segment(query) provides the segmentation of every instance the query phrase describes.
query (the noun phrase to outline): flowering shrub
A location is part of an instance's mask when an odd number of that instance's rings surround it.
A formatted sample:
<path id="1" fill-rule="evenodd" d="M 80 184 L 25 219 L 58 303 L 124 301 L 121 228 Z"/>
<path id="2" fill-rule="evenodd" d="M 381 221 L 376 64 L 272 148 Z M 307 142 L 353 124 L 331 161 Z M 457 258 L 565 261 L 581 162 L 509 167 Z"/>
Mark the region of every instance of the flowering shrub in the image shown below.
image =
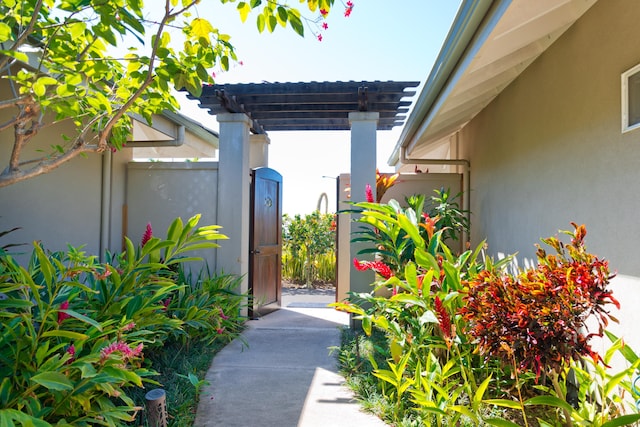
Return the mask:
<path id="1" fill-rule="evenodd" d="M 587 252 L 584 243 L 586 227 L 574 225 L 569 245 L 554 237 L 542 240 L 557 252 L 551 255 L 538 247 L 538 267 L 512 275 L 506 273 L 511 257 L 495 262 L 489 257 L 480 257 L 484 243 L 457 256 L 443 243 L 444 228 L 438 224 L 441 218 L 420 218 L 412 207 L 402 209 L 396 201 L 386 205 L 364 202 L 354 204 L 362 216 L 359 221 L 367 225 L 354 239 L 371 242 L 371 248 L 363 252 L 378 253 L 378 261 L 353 260 L 358 270 L 372 269 L 378 273 L 373 292 L 352 294 L 348 301 L 333 304 L 338 309 L 348 312 L 361 321 L 364 332 L 369 335 L 376 329 L 386 334 L 387 346 L 379 350 L 386 358 L 386 364 L 375 363 L 373 372 L 379 390 L 394 409 L 386 413 L 387 421 L 394 424 L 415 422 L 419 425 L 465 425 L 528 426 L 534 406 L 539 426 L 562 425 L 619 426 L 638 422 L 640 416 L 630 400 L 639 399 L 630 383 L 640 365 L 640 360 L 628 346 L 605 330 L 610 317 L 606 309 L 608 304 L 619 305 L 608 288 L 610 277 L 608 263 Z M 602 358 L 588 344 L 589 337 L 606 333 L 613 345 Z M 630 365 L 620 372 L 610 373 L 606 366 L 615 353 L 622 354 Z M 584 329 L 587 318 L 595 318 L 598 329 L 590 334 Z M 379 296 L 375 291 L 383 286 L 394 290 L 389 297 Z M 574 376 L 580 381 L 569 383 L 566 378 Z"/>
<path id="2" fill-rule="evenodd" d="M 165 338 L 186 333 L 194 328 L 192 320 L 210 320 L 209 334 L 217 335 L 222 324 L 217 320 L 236 316 L 225 305 L 228 315 L 221 311 L 220 300 L 192 297 L 200 302 L 207 301 L 210 305 L 193 303 L 187 313 L 181 310 L 179 292 L 185 287 L 176 283 L 178 266 L 186 260 L 195 259 L 187 256 L 191 250 L 217 247 L 215 240 L 225 237 L 213 226 L 196 228 L 199 217 L 195 216 L 185 224 L 178 218 L 169 229 L 167 241 L 152 236 L 151 227 L 145 235 L 146 243 L 138 248 L 127 238 L 125 253 L 110 257 L 110 263 L 100 264 L 95 257 L 71 247 L 64 253 L 47 254 L 39 244 L 35 242 L 32 260 L 26 268 L 21 266 L 6 252 L 0 252 L 0 395 L 0 425 L 117 425 L 134 419 L 138 408 L 128 394 L 129 390 L 151 382 L 154 372 L 142 363 L 145 351 L 161 349 Z M 167 299 L 176 300 L 175 307 L 167 311 Z"/>
<path id="3" fill-rule="evenodd" d="M 465 305 L 459 310 L 466 321 L 469 333 L 477 339 L 479 352 L 485 355 L 499 358 L 508 365 L 514 356 L 520 370 L 536 372 L 536 378 L 542 374 L 550 372 L 560 373 L 571 360 L 578 361 L 584 356 L 590 357 L 597 363 L 601 358 L 588 344 L 589 338 L 594 335 L 602 336 L 609 317 L 604 305 L 613 304 L 619 308 L 619 304 L 607 287 L 610 279 L 608 263 L 588 253 L 584 245 L 585 226 L 573 224 L 575 229 L 570 243 L 566 246 L 556 238 L 544 239 L 546 243 L 555 249 L 558 254 L 547 254 L 540 246 L 537 253 L 538 267 L 525 271 L 515 277 L 495 271 L 484 270 L 467 282 L 463 299 Z M 588 335 L 585 324 L 588 317 L 594 317 L 598 323 L 599 331 Z"/>

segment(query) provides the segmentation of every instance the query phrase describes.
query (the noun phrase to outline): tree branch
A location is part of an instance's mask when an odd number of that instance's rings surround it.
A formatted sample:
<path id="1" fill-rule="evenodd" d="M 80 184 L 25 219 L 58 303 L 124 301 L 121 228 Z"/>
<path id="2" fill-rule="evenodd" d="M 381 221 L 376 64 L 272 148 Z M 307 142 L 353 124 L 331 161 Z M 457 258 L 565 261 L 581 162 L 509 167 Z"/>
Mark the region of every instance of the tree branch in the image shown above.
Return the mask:
<path id="1" fill-rule="evenodd" d="M 29 23 L 27 27 L 18 37 L 18 38 L 10 48 L 9 50 L 12 51 L 17 50 L 26 40 L 33 30 L 37 22 L 42 5 L 44 0 L 37 0 L 36 5 L 35 3 L 33 14 Z M 0 69 L 4 69 L 5 67 L 12 58 L 13 57 L 5 56 L 4 58 L 0 58 Z"/>
<path id="2" fill-rule="evenodd" d="M 34 167 L 24 170 L 19 169 L 11 170 L 8 168 L 3 171 L 0 175 L 0 188 L 44 174 L 50 172 L 70 160 L 85 152 L 95 151 L 95 149 L 82 144 L 77 144 L 76 146 L 62 154 L 61 155 L 48 160 L 42 160 Z"/>

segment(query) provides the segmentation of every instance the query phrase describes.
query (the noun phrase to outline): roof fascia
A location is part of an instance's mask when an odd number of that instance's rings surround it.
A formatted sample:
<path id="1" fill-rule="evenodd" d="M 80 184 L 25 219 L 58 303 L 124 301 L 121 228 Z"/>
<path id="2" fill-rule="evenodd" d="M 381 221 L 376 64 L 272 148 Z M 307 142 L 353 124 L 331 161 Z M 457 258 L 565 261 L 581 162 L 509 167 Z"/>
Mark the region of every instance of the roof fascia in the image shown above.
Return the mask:
<path id="1" fill-rule="evenodd" d="M 415 137 L 419 135 L 419 131 L 426 128 L 441 104 L 446 98 L 470 63 L 474 56 L 486 41 L 489 35 L 512 2 L 512 0 L 463 0 L 457 14 L 426 82 L 404 127 L 397 143 L 388 161 L 389 166 L 395 166 L 399 162 L 401 149 L 408 146 Z"/>

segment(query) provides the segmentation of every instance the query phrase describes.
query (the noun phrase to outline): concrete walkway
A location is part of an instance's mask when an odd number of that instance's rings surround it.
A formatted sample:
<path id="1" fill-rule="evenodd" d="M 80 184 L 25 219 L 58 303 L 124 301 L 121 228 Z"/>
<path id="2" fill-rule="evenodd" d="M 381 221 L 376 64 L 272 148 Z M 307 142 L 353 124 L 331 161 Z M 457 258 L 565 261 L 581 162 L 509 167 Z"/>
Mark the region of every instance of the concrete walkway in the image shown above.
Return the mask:
<path id="1" fill-rule="evenodd" d="M 202 391 L 195 426 L 237 427 L 259 426 L 264 427 L 385 427 L 384 423 L 376 417 L 362 412 L 349 389 L 343 385 L 344 379 L 337 372 L 335 355 L 329 355 L 329 347 L 340 345 L 339 327 L 348 324 L 348 315 L 328 308 L 320 308 L 334 300 L 333 294 L 321 295 L 288 291 L 284 289 L 282 308 L 259 319 L 249 321 L 242 335 L 216 355 L 206 377 L 210 385 Z"/>

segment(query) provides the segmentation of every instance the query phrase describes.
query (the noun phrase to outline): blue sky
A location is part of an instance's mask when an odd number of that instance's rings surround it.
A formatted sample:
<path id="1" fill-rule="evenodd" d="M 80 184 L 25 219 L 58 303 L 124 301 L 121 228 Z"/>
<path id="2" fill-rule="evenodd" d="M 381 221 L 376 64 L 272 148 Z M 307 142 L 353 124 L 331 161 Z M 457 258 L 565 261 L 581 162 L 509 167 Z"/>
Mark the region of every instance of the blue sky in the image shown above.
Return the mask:
<path id="1" fill-rule="evenodd" d="M 242 64 L 233 65 L 230 71 L 216 73 L 217 83 L 244 83 L 275 82 L 400 80 L 425 82 L 459 6 L 460 0 L 352 0 L 355 6 L 350 17 L 343 17 L 343 7 L 338 0 L 327 21 L 329 28 L 322 32 L 323 39 L 320 43 L 307 28 L 303 39 L 289 29 L 279 28 L 273 33 L 257 33 L 254 14 L 243 25 L 233 3 L 223 5 L 218 2 L 202 3 L 197 13 L 209 20 L 222 31 L 231 35 L 231 41 Z M 329 199 L 329 211 L 334 211 L 336 206 L 335 181 L 329 178 L 350 171 L 350 132 L 326 132 L 270 132 L 269 166 L 282 174 L 284 194 L 283 211 L 290 214 L 307 214 L 316 209 L 320 195 L 325 191 Z M 391 171 L 386 162 L 401 133 L 401 128 L 397 127 L 390 131 L 378 131 L 377 164 L 381 171 Z M 181 111 L 212 129 L 218 130 L 216 119 L 186 100 Z M 417 95 L 410 99 L 415 102 Z"/>

